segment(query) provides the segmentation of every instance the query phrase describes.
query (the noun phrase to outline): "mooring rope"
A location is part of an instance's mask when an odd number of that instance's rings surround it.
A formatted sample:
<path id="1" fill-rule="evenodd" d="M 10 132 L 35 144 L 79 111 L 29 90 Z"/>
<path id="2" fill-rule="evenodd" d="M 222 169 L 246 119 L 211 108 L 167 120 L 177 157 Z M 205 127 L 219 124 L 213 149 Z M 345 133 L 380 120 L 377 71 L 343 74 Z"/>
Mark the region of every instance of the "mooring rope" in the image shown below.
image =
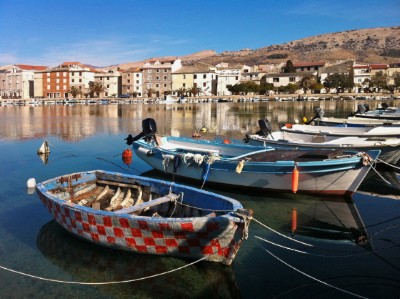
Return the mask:
<path id="1" fill-rule="evenodd" d="M 14 270 L 0 265 L 0 268 L 7 271 L 24 276 L 32 278 L 49 282 L 53 282 L 66 284 L 89 285 L 101 285 L 118 284 L 134 282 L 145 280 L 172 273 L 183 269 L 193 265 L 203 260 L 207 259 L 210 255 L 208 255 L 190 263 L 180 267 L 167 271 L 151 275 L 133 279 L 117 281 L 95 282 L 68 281 L 48 278 L 43 277 L 34 275 L 20 271 Z M 213 255 L 218 254 L 218 250 L 216 253 L 210 254 Z"/>
<path id="2" fill-rule="evenodd" d="M 393 168 L 398 169 L 400 170 L 400 167 L 398 167 L 394 165 L 384 161 L 378 158 L 377 159 L 378 161 L 387 165 Z"/>
<path id="3" fill-rule="evenodd" d="M 346 290 L 335 286 L 316 278 L 298 269 L 291 265 L 272 253 L 268 250 L 263 247 L 259 244 L 257 242 L 257 245 L 267 252 L 267 253 L 273 257 L 277 260 L 293 270 L 305 276 L 322 284 L 326 286 L 337 290 L 344 293 L 354 296 L 358 298 L 362 298 L 366 299 L 368 298 Z"/>
<path id="4" fill-rule="evenodd" d="M 203 257 L 199 259 L 177 268 L 159 273 L 143 277 L 126 280 L 117 281 L 95 282 L 68 281 L 64 280 L 53 279 L 35 275 L 12 269 L 8 268 L 4 266 L 0 265 L 0 269 L 13 273 L 32 278 L 44 281 L 51 282 L 61 283 L 65 284 L 88 285 L 101 285 L 120 284 L 141 281 L 169 274 L 181 270 L 198 263 L 225 250 L 225 248 L 220 248 L 214 252 Z M 223 236 L 217 239 L 222 239 L 231 233 L 232 230 L 237 226 L 233 225 Z"/>
<path id="5" fill-rule="evenodd" d="M 314 245 L 303 242 L 289 237 L 273 229 L 262 223 L 253 217 L 253 221 L 254 221 L 262 226 L 267 229 L 281 236 L 294 242 L 295 242 L 308 246 L 314 246 Z"/>

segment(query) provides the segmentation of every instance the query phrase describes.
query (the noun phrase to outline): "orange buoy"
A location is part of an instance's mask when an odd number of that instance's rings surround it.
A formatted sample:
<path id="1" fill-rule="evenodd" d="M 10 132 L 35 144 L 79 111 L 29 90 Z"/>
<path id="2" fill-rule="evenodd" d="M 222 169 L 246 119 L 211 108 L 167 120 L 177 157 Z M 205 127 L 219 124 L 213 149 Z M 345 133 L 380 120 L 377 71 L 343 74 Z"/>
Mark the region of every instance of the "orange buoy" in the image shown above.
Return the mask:
<path id="1" fill-rule="evenodd" d="M 130 158 L 128 157 L 132 158 L 132 150 L 128 148 L 129 149 L 124 150 L 123 154 L 122 152 L 122 157 L 125 158 Z"/>
<path id="2" fill-rule="evenodd" d="M 123 155 L 122 159 L 125 164 L 129 166 L 132 162 L 132 156 L 128 157 L 124 157 Z"/>
<path id="3" fill-rule="evenodd" d="M 298 191 L 299 175 L 299 170 L 298 172 L 296 165 L 292 173 L 292 192 L 295 193 Z"/>
<path id="4" fill-rule="evenodd" d="M 226 139 L 222 142 L 225 144 L 231 144 L 232 142 L 228 139 Z"/>
<path id="5" fill-rule="evenodd" d="M 293 207 L 291 218 L 291 230 L 293 234 L 296 231 L 297 227 L 297 210 L 294 208 Z"/>
<path id="6" fill-rule="evenodd" d="M 193 138 L 200 138 L 201 136 L 202 135 L 197 132 L 194 132 L 192 135 Z"/>

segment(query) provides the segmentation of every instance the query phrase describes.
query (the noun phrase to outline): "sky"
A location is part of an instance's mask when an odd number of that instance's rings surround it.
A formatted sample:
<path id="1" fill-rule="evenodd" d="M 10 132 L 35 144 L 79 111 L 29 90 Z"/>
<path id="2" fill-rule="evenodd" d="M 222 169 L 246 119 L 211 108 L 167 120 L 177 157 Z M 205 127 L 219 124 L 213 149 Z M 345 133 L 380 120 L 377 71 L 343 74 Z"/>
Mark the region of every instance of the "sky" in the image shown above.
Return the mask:
<path id="1" fill-rule="evenodd" d="M 311 36 L 348 30 L 396 26 L 400 26 L 400 0 L 251 0 L 76 0 L 0 0 L 0 66 L 18 64 L 42 65 L 52 67 L 57 66 L 67 61 L 77 61 L 99 67 L 138 61 L 154 57 L 173 56 L 183 56 L 205 50 L 213 50 L 219 53 L 226 51 L 234 51 L 246 48 L 256 49 L 276 44 L 280 44 Z"/>

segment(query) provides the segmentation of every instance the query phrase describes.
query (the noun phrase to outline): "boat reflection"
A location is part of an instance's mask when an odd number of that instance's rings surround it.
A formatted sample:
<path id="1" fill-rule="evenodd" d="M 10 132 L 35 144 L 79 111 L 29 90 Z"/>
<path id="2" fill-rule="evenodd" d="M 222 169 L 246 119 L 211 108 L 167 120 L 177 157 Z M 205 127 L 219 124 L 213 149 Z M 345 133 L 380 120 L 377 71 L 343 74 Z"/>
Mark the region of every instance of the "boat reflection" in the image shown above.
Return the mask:
<path id="1" fill-rule="evenodd" d="M 122 289 L 120 284 L 101 286 L 102 290 L 108 293 L 112 292 L 125 293 L 122 297 L 134 294 L 143 294 L 138 297 L 154 298 L 184 298 L 195 297 L 220 298 L 221 293 L 226 298 L 240 298 L 239 290 L 236 285 L 233 271 L 231 267 L 212 263 L 200 263 L 192 265 L 184 269 L 173 272 L 174 269 L 185 266 L 187 262 L 180 259 L 168 258 L 135 254 L 110 249 L 94 245 L 72 236 L 54 221 L 50 221 L 41 228 L 37 238 L 37 247 L 47 260 L 74 278 L 68 280 L 87 282 L 99 282 L 133 280 L 170 271 L 172 272 L 154 278 L 137 281 L 133 283 L 124 283 Z"/>

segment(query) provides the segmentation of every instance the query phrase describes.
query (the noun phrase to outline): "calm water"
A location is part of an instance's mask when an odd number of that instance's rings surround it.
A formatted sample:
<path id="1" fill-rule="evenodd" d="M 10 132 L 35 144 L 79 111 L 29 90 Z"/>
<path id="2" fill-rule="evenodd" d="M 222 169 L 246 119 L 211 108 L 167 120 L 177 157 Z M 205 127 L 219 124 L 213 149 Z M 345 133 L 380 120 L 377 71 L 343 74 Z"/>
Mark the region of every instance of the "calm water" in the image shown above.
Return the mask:
<path id="1" fill-rule="evenodd" d="M 185 260 L 131 254 L 102 248 L 72 237 L 53 221 L 36 194 L 29 194 L 26 185 L 28 179 L 34 177 L 38 182 L 55 176 L 84 170 L 99 169 L 162 177 L 134 155 L 132 164 L 125 165 L 120 155 L 127 146 L 123 139 L 130 133 L 140 133 L 142 119 L 149 117 L 156 119 L 160 133 L 167 134 L 174 130 L 188 137 L 205 126 L 207 132 L 202 134 L 205 139 L 228 138 L 239 143 L 245 134 L 257 131 L 257 119 L 268 118 L 277 130 L 281 124 L 305 117 L 312 118 L 314 106 L 323 108 L 327 115 L 342 117 L 355 110 L 358 102 L 348 101 L 328 101 L 324 102 L 296 102 L 218 103 L 155 105 L 119 105 L 15 107 L 0 107 L 0 148 L 1 152 L 0 211 L 0 280 L 1 298 L 234 298 L 352 298 L 356 295 L 372 298 L 400 298 L 400 208 L 398 180 L 394 172 L 382 172 L 389 185 L 372 171 L 351 201 L 340 198 L 325 198 L 288 194 L 253 194 L 252 190 L 239 194 L 230 190 L 212 190 L 239 199 L 245 207 L 254 210 L 256 220 L 277 231 L 281 236 L 255 222 L 251 222 L 249 239 L 244 243 L 231 267 L 205 262 L 155 278 L 129 283 L 101 285 L 85 285 L 78 282 L 111 282 L 141 278 L 179 268 L 187 264 Z M 49 140 L 51 152 L 45 164 L 36 153 L 44 139 Z M 297 231 L 292 235 L 290 221 L 293 208 L 297 209 L 298 221 Z M 5 268 L 48 279 L 59 280 L 54 282 L 28 277 L 8 271 Z M 379 106 L 379 102 L 369 102 L 371 107 Z M 60 281 L 77 282 L 68 285 Z"/>

